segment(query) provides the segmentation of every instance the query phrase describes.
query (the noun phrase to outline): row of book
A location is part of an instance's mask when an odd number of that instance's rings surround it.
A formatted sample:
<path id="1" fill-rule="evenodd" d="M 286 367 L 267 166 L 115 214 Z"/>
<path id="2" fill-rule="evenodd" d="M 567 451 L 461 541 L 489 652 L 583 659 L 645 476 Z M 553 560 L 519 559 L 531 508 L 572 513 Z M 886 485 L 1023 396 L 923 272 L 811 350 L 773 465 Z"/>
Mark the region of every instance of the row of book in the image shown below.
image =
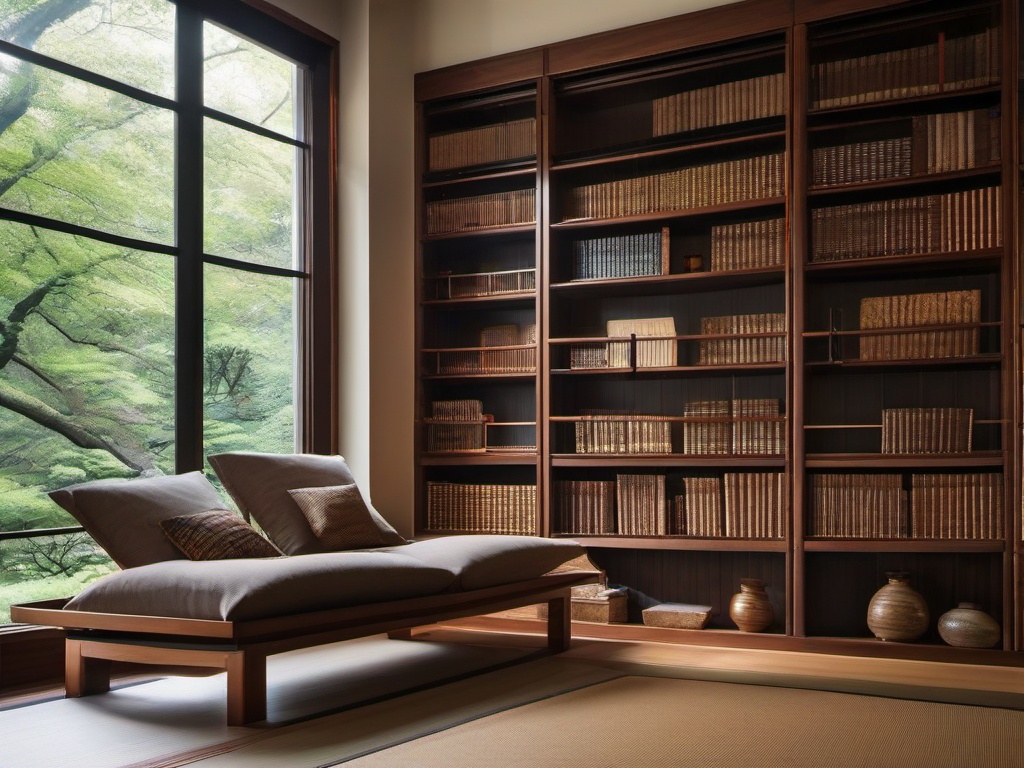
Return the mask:
<path id="1" fill-rule="evenodd" d="M 692 167 L 620 180 L 584 185 L 570 189 L 564 202 L 563 221 L 610 218 L 696 208 L 781 197 L 784 193 L 785 175 L 785 153 L 770 154 Z"/>
<path id="2" fill-rule="evenodd" d="M 573 280 L 587 280 L 662 275 L 670 273 L 669 228 L 665 227 L 659 232 L 643 233 L 578 240 L 573 242 Z"/>
<path id="3" fill-rule="evenodd" d="M 585 535 L 659 536 L 671 535 L 705 538 L 777 539 L 785 536 L 786 500 L 785 474 L 780 472 L 765 473 L 727 473 L 722 477 L 684 478 L 684 493 L 673 496 L 670 517 L 666 495 L 666 476 L 658 474 L 618 474 L 615 481 L 591 480 L 556 481 L 556 530 L 562 533 Z"/>
<path id="4" fill-rule="evenodd" d="M 536 223 L 536 197 L 534 188 L 426 202 L 426 234 L 442 234 L 496 227 L 511 226 Z"/>
<path id="5" fill-rule="evenodd" d="M 684 405 L 684 415 L 688 419 L 683 426 L 683 453 L 689 455 L 783 455 L 785 450 L 785 419 L 780 412 L 780 401 L 776 398 L 757 398 L 728 400 L 692 401 Z"/>
<path id="6" fill-rule="evenodd" d="M 1002 246 L 1001 199 L 1000 186 L 976 189 L 937 195 L 902 198 L 815 209 L 811 213 L 812 261 L 819 262 L 871 257 L 972 251 Z"/>
<path id="7" fill-rule="evenodd" d="M 575 452 L 579 454 L 621 454 L 625 455 L 648 454 L 672 454 L 672 424 L 665 416 L 633 414 L 583 413 L 575 423 Z"/>
<path id="8" fill-rule="evenodd" d="M 536 155 L 536 121 L 533 117 L 471 129 L 433 135 L 429 137 L 428 156 L 428 171 L 446 170 L 531 157 Z"/>
<path id="9" fill-rule="evenodd" d="M 699 365 L 728 365 L 754 363 L 783 362 L 786 358 L 786 313 L 759 313 L 753 314 L 707 317 L 701 318 L 701 335 L 727 335 L 737 337 L 700 341 L 699 346 Z M 750 334 L 772 334 L 768 335 L 754 335 Z"/>
<path id="10" fill-rule="evenodd" d="M 684 478 L 684 494 L 675 495 L 673 506 L 674 516 L 673 531 L 681 535 L 696 537 L 718 537 L 752 539 L 779 539 L 785 536 L 785 522 L 788 506 L 786 502 L 786 475 L 780 472 L 759 473 L 725 473 L 722 478 Z"/>
<path id="11" fill-rule="evenodd" d="M 947 38 L 942 37 L 929 44 L 855 57 L 820 62 L 812 66 L 812 86 L 811 109 L 821 109 L 907 98 L 945 91 L 952 91 L 986 86 L 999 81 L 1000 31 L 998 27 L 973 34 Z"/>
<path id="12" fill-rule="evenodd" d="M 824 474 L 811 476 L 807 535 L 815 537 L 884 539 L 895 538 L 956 539 L 1002 539 L 1002 475 L 995 473 L 974 474 L 912 474 L 909 498 L 900 475 L 884 474 Z"/>
<path id="13" fill-rule="evenodd" d="M 520 293 L 531 293 L 536 291 L 536 268 L 455 274 L 445 270 L 428 279 L 429 288 L 426 293 L 427 299 L 454 299 Z"/>
<path id="14" fill-rule="evenodd" d="M 658 98 L 653 100 L 653 133 L 655 137 L 780 115 L 785 112 L 785 77 L 783 72 L 708 86 Z"/>
<path id="15" fill-rule="evenodd" d="M 440 350 L 430 353 L 435 361 L 436 374 L 451 375 L 486 373 L 536 372 L 536 324 L 530 323 L 523 326 L 512 324 L 485 327 L 481 330 L 479 348 Z M 499 349 L 482 349 L 495 346 Z"/>
<path id="16" fill-rule="evenodd" d="M 898 454 L 967 453 L 972 450 L 973 408 L 889 408 L 882 411 L 882 432 L 881 453 Z"/>
<path id="17" fill-rule="evenodd" d="M 609 339 L 630 338 L 630 341 L 598 341 L 571 344 L 569 352 L 571 369 L 611 369 L 632 368 L 634 364 L 636 368 L 674 367 L 679 363 L 674 318 L 670 317 L 650 318 L 614 319 L 606 322 L 606 332 Z"/>
<path id="18" fill-rule="evenodd" d="M 485 424 L 490 417 L 484 414 L 482 401 L 473 399 L 431 401 L 431 416 L 425 420 L 426 426 L 426 451 L 435 453 L 458 452 L 482 452 L 486 450 Z"/>
<path id="19" fill-rule="evenodd" d="M 862 330 L 973 324 L 979 323 L 981 318 L 981 290 L 964 290 L 862 298 L 860 305 L 860 326 Z M 945 330 L 933 330 L 861 336 L 859 353 L 862 360 L 885 360 L 962 357 L 979 354 L 980 327 Z"/>
<path id="20" fill-rule="evenodd" d="M 711 271 L 730 271 L 782 266 L 785 261 L 786 234 L 785 219 L 778 218 L 716 226 L 711 227 Z"/>
<path id="21" fill-rule="evenodd" d="M 426 527 L 430 530 L 456 530 L 477 533 L 537 535 L 537 485 L 466 484 L 462 483 L 427 481 Z"/>
<path id="22" fill-rule="evenodd" d="M 1000 116 L 998 108 L 916 116 L 911 121 L 911 135 L 815 148 L 812 153 L 812 186 L 832 186 L 970 169 L 997 163 L 1000 158 Z"/>

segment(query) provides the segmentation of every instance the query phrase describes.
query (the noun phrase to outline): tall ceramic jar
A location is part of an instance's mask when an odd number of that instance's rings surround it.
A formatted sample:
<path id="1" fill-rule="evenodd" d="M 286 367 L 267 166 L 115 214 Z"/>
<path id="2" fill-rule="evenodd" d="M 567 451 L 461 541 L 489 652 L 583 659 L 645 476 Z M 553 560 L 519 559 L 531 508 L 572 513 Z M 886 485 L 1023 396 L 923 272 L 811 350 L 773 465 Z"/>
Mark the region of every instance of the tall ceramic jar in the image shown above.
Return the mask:
<path id="1" fill-rule="evenodd" d="M 980 605 L 968 602 L 961 602 L 958 607 L 948 611 L 941 616 L 938 622 L 938 631 L 943 640 L 950 645 L 958 647 L 977 648 L 990 648 L 998 644 L 1001 638 L 1001 628 L 997 621 L 982 610 Z"/>
<path id="2" fill-rule="evenodd" d="M 879 589 L 871 599 L 867 614 L 867 625 L 876 637 L 884 641 L 909 642 L 920 638 L 929 626 L 929 612 L 925 600 L 909 583 L 909 574 L 902 572 L 887 572 L 888 583 Z"/>
<path id="3" fill-rule="evenodd" d="M 748 632 L 760 632 L 770 626 L 774 618 L 772 606 L 767 594 L 762 579 L 744 578 L 740 580 L 740 591 L 731 598 L 729 610 L 729 615 L 741 631 Z"/>

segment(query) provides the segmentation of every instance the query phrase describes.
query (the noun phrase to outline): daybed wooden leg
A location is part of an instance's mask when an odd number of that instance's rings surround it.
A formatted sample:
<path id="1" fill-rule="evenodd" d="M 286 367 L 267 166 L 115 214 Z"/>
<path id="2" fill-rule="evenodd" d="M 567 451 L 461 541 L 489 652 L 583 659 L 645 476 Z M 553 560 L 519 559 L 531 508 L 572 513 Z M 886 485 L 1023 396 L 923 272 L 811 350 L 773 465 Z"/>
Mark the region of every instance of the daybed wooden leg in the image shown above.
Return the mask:
<path id="1" fill-rule="evenodd" d="M 569 649 L 571 638 L 571 609 L 570 594 L 567 590 L 564 595 L 548 601 L 548 617 L 547 630 L 548 648 L 555 652 L 561 652 Z"/>
<path id="2" fill-rule="evenodd" d="M 72 639 L 66 639 L 65 678 L 66 696 L 73 698 L 108 692 L 110 688 L 111 664 L 109 660 L 86 657 L 83 653 L 83 641 Z"/>
<path id="3" fill-rule="evenodd" d="M 387 633 L 388 639 L 401 640 L 409 640 L 413 639 L 413 628 L 404 628 L 402 629 L 392 630 Z"/>
<path id="4" fill-rule="evenodd" d="M 250 651 L 236 651 L 228 654 L 226 662 L 227 682 L 227 725 L 232 726 L 240 726 L 266 720 L 266 655 Z"/>

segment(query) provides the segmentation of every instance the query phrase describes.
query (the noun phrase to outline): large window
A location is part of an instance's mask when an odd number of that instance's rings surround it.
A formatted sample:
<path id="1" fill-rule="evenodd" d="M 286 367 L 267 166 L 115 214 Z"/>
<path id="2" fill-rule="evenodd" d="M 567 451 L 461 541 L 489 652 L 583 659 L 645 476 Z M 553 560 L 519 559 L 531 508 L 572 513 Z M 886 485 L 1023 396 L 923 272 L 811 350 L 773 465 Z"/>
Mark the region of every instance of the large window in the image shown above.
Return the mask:
<path id="1" fill-rule="evenodd" d="M 10 603 L 67 595 L 114 566 L 75 523 L 45 495 L 49 490 L 97 478 L 148 476 L 204 469 L 206 454 L 229 450 L 333 450 L 332 88 L 332 47 L 235 0 L 0 0 L 0 624 Z"/>

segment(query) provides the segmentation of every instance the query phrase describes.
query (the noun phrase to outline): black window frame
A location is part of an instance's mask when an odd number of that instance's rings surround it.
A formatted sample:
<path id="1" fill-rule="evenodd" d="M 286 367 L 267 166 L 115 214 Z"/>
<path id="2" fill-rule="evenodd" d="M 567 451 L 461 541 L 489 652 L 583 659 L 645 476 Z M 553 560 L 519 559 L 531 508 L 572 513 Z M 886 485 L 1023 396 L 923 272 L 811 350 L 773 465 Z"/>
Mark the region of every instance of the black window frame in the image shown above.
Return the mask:
<path id="1" fill-rule="evenodd" d="M 175 244 L 171 245 L 122 236 L 0 206 L 0 220 L 29 225 L 175 258 L 175 473 L 205 469 L 203 444 L 203 381 L 204 267 L 208 264 L 256 273 L 298 279 L 297 355 L 298 381 L 296 411 L 299 451 L 326 454 L 337 452 L 338 435 L 336 150 L 338 85 L 337 80 L 338 41 L 258 0 L 170 0 L 175 6 L 175 98 L 160 96 L 0 39 L 0 52 L 172 112 L 175 116 L 174 205 Z M 203 252 L 203 123 L 208 118 L 303 150 L 304 160 L 298 192 L 302 199 L 301 239 L 304 259 L 300 269 L 263 266 Z M 203 22 L 211 22 L 293 61 L 304 70 L 303 95 L 298 101 L 304 135 L 298 140 L 203 105 Z M 80 526 L 0 532 L 0 541 L 83 532 Z"/>

